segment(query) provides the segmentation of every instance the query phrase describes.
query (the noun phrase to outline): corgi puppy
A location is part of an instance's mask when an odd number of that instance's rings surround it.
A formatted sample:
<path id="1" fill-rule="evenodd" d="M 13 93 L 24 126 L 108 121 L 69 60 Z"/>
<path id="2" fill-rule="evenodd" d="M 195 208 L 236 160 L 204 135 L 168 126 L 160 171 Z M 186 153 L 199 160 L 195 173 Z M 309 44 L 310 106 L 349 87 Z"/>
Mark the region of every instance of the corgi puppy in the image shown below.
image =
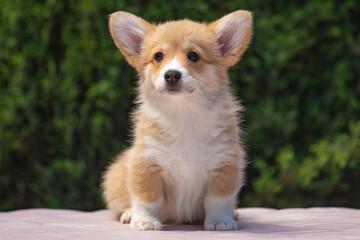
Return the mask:
<path id="1" fill-rule="evenodd" d="M 237 63 L 249 44 L 252 34 L 252 14 L 247 11 L 236 11 L 208 24 L 194 22 L 189 20 L 171 21 L 158 25 L 152 24 L 132 14 L 122 11 L 111 14 L 109 25 L 112 37 L 116 45 L 127 60 L 139 73 L 137 108 L 133 113 L 134 135 L 132 146 L 117 157 L 105 172 L 103 184 L 103 196 L 107 206 L 114 218 L 122 223 L 130 223 L 130 227 L 135 230 L 162 230 L 162 223 L 185 223 L 204 222 L 204 230 L 237 230 L 238 226 L 234 218 L 234 211 L 236 196 L 243 184 L 245 161 L 244 147 L 240 139 L 241 132 L 239 125 L 241 106 L 232 95 L 227 72 L 228 68 Z"/>

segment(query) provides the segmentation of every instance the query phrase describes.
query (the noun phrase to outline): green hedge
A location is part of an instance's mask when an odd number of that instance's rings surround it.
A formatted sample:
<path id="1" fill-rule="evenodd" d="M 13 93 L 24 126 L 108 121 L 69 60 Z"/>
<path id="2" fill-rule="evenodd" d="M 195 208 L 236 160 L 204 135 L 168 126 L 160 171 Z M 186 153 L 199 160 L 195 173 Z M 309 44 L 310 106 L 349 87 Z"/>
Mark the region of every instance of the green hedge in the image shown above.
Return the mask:
<path id="1" fill-rule="evenodd" d="M 112 42 L 107 25 L 107 16 L 114 11 L 123 10 L 137 14 L 153 22 L 182 18 L 206 21 L 212 21 L 233 10 L 246 9 L 254 13 L 255 21 L 253 42 L 240 63 L 229 71 L 234 91 L 246 107 L 245 137 L 249 150 L 248 181 L 241 195 L 241 206 L 266 206 L 270 207 L 339 206 L 360 207 L 360 87 L 360 5 L 357 0 L 332 1 L 328 0 L 310 1 L 229 1 L 201 1 L 186 0 L 182 1 L 68 0 L 47 0 L 39 1 L 1 0 L 0 6 L 0 210 L 34 207 L 69 208 L 89 210 L 103 207 L 100 195 L 99 183 L 101 174 L 110 160 L 129 143 L 129 112 L 133 106 L 136 73 L 125 61 Z"/>

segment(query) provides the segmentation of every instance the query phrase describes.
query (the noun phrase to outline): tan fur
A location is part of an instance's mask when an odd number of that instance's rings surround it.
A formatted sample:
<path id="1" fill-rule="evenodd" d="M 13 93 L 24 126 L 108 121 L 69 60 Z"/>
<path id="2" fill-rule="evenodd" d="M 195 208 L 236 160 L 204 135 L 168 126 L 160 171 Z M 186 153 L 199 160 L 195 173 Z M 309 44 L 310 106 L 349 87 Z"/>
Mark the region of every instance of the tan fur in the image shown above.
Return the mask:
<path id="1" fill-rule="evenodd" d="M 162 196 L 163 192 L 163 180 L 161 174 L 162 169 L 157 165 L 150 160 L 145 158 L 136 158 L 129 166 L 128 187 L 132 189 L 133 194 L 141 200 L 145 202 L 152 202 L 158 200 Z"/>
<path id="2" fill-rule="evenodd" d="M 110 165 L 104 176 L 103 187 L 104 191 L 103 192 L 103 196 L 112 215 L 113 219 L 119 220 L 122 213 L 127 209 L 131 208 L 131 198 L 130 194 L 126 185 L 126 178 L 128 177 L 126 164 L 129 159 L 127 156 L 128 154 L 128 150 L 121 155 L 118 156 L 113 164 Z"/>
<path id="3" fill-rule="evenodd" d="M 204 143 L 209 139 L 201 139 L 202 135 L 207 136 L 216 136 L 213 144 L 219 141 L 219 147 L 226 146 L 223 159 L 209 160 L 209 167 L 205 159 L 201 159 L 205 164 L 196 166 L 198 159 L 191 159 L 193 166 L 202 168 L 197 177 L 196 169 L 188 168 L 195 173 L 190 177 L 196 180 L 198 176 L 200 182 L 188 182 L 184 176 L 183 182 L 188 185 L 199 184 L 198 195 L 205 196 L 208 192 L 216 197 L 222 197 L 237 193 L 243 184 L 244 152 L 239 138 L 240 130 L 238 126 L 239 119 L 237 111 L 241 109 L 231 94 L 227 72 L 228 68 L 236 63 L 246 49 L 251 39 L 252 19 L 251 13 L 244 11 L 237 11 L 210 24 L 196 23 L 189 20 L 173 21 L 158 25 L 151 24 L 140 18 L 128 13 L 120 12 L 112 14 L 109 23 L 111 34 L 117 46 L 131 65 L 136 68 L 140 75 L 139 94 L 140 105 L 133 114 L 133 120 L 135 125 L 133 146 L 117 158 L 110 166 L 104 175 L 103 192 L 104 199 L 114 218 L 119 219 L 124 212 L 132 207 L 133 196 L 145 203 L 153 203 L 164 197 L 164 206 L 161 212 L 162 221 L 174 222 L 203 221 L 205 217 L 203 201 L 194 201 L 193 216 L 185 216 L 177 217 L 178 212 L 173 210 L 182 204 L 177 201 L 177 193 L 182 191 L 178 187 L 179 177 L 188 173 L 181 168 L 177 169 L 178 159 L 163 164 L 154 153 L 159 153 L 162 160 L 167 156 L 172 157 L 172 151 L 180 156 L 187 151 L 189 156 L 197 156 L 197 149 L 191 149 L 193 142 L 198 143 L 202 151 L 207 152 L 203 148 L 208 146 Z M 192 94 L 186 95 L 186 103 L 170 102 L 155 90 L 154 84 L 162 69 L 175 58 L 179 64 L 187 70 L 189 75 L 196 79 L 201 95 Z M 223 57 L 220 50 L 217 33 L 219 25 L 224 18 L 235 17 L 240 15 L 249 22 L 246 26 L 241 46 L 236 47 L 234 52 L 227 52 Z M 131 30 L 125 27 L 118 29 L 118 25 L 122 18 L 127 18 L 140 26 L 140 34 L 143 38 L 139 46 L 132 47 L 132 43 L 122 38 L 123 31 L 127 34 Z M 211 109 L 217 104 L 222 104 L 217 107 L 217 111 L 224 111 L 224 115 L 218 120 L 214 121 L 214 128 L 219 130 L 213 133 L 207 128 L 202 129 L 203 125 L 212 124 L 212 119 L 207 119 L 207 115 L 212 116 Z M 200 57 L 199 62 L 190 62 L 187 56 L 190 51 L 195 51 Z M 156 62 L 153 55 L 158 52 L 162 52 L 165 56 L 161 62 Z M 153 106 L 150 110 L 144 103 Z M 184 148 L 174 150 L 178 145 Z M 190 134 L 197 132 L 196 137 Z M 190 140 L 190 147 L 186 144 Z M 196 120 L 190 121 L 190 117 Z"/>
<path id="4" fill-rule="evenodd" d="M 239 166 L 235 163 L 236 164 L 227 165 L 223 165 L 219 168 L 214 171 L 214 176 L 210 178 L 209 184 L 209 188 L 210 190 L 215 196 L 220 197 L 226 196 L 238 190 L 240 186 L 240 184 L 241 178 Z"/>
<path id="5" fill-rule="evenodd" d="M 150 202 L 158 200 L 163 193 L 163 179 L 161 173 L 161 168 L 151 159 L 143 157 L 142 155 L 146 148 L 144 141 L 144 137 L 150 136 L 160 141 L 163 140 L 162 137 L 163 133 L 157 124 L 146 117 L 140 114 L 134 114 L 138 121 L 137 123 L 138 127 L 136 128 L 135 135 L 136 143 L 137 143 L 134 147 L 134 155 L 131 162 L 128 164 L 128 168 L 129 174 L 127 179 L 128 187 L 132 189 L 133 194 L 141 200 L 145 202 Z"/>

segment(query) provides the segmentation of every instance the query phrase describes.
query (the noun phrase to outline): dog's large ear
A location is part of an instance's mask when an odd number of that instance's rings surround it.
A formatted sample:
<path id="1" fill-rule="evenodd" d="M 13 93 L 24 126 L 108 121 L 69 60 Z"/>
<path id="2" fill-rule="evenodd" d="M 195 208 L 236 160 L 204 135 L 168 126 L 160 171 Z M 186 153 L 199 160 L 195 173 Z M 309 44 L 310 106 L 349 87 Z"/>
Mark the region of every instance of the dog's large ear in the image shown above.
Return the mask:
<path id="1" fill-rule="evenodd" d="M 120 11 L 114 13 L 110 15 L 109 26 L 112 37 L 116 45 L 120 50 L 130 64 L 138 70 L 139 70 L 140 58 L 141 49 L 144 38 L 148 31 L 150 31 L 154 26 L 142 19 L 130 13 Z"/>
<path id="2" fill-rule="evenodd" d="M 209 27 L 213 29 L 217 36 L 217 40 L 220 48 L 221 54 L 224 59 L 224 64 L 228 67 L 232 66 L 239 61 L 241 56 L 245 51 L 249 44 L 251 40 L 253 23 L 252 14 L 248 11 L 239 10 L 229 14 L 209 24 Z"/>

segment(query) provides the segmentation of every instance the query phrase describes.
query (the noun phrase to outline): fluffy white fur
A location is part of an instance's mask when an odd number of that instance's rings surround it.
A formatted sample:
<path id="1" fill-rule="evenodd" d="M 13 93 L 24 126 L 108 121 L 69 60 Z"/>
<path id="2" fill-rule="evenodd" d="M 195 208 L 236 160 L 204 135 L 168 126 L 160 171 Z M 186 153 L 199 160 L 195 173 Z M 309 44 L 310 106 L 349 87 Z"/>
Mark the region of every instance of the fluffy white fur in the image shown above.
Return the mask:
<path id="1" fill-rule="evenodd" d="M 172 102 L 173 108 L 172 114 L 163 115 L 151 106 L 145 103 L 141 109 L 147 116 L 151 116 L 154 121 L 161 123 L 163 132 L 166 132 L 172 145 L 165 145 L 154 137 L 147 137 L 146 142 L 148 149 L 145 153 L 146 157 L 156 159 L 156 163 L 162 167 L 166 180 L 167 188 L 177 190 L 172 193 L 173 198 L 170 205 L 166 206 L 172 211 L 163 211 L 167 213 L 164 219 L 177 222 L 192 222 L 204 215 L 204 211 L 198 211 L 203 209 L 203 200 L 208 182 L 210 172 L 218 167 L 226 156 L 233 154 L 232 150 L 224 143 L 228 140 L 228 136 L 223 132 L 224 120 L 228 114 L 233 114 L 238 110 L 236 106 L 232 106 L 232 109 L 220 104 L 213 106 L 216 110 L 205 112 L 201 102 L 188 101 L 186 100 L 182 101 L 176 100 L 176 104 Z M 178 114 L 185 112 L 178 108 L 186 108 L 188 114 Z M 231 210 L 234 205 L 229 204 Z"/>
<path id="2" fill-rule="evenodd" d="M 164 202 L 164 198 L 162 198 L 154 202 L 148 203 L 146 203 L 142 201 L 135 196 L 133 194 L 132 199 L 132 206 L 130 227 L 135 230 L 142 230 L 140 231 L 149 230 L 162 230 L 161 218 L 160 217 L 160 212 L 163 206 Z"/>

